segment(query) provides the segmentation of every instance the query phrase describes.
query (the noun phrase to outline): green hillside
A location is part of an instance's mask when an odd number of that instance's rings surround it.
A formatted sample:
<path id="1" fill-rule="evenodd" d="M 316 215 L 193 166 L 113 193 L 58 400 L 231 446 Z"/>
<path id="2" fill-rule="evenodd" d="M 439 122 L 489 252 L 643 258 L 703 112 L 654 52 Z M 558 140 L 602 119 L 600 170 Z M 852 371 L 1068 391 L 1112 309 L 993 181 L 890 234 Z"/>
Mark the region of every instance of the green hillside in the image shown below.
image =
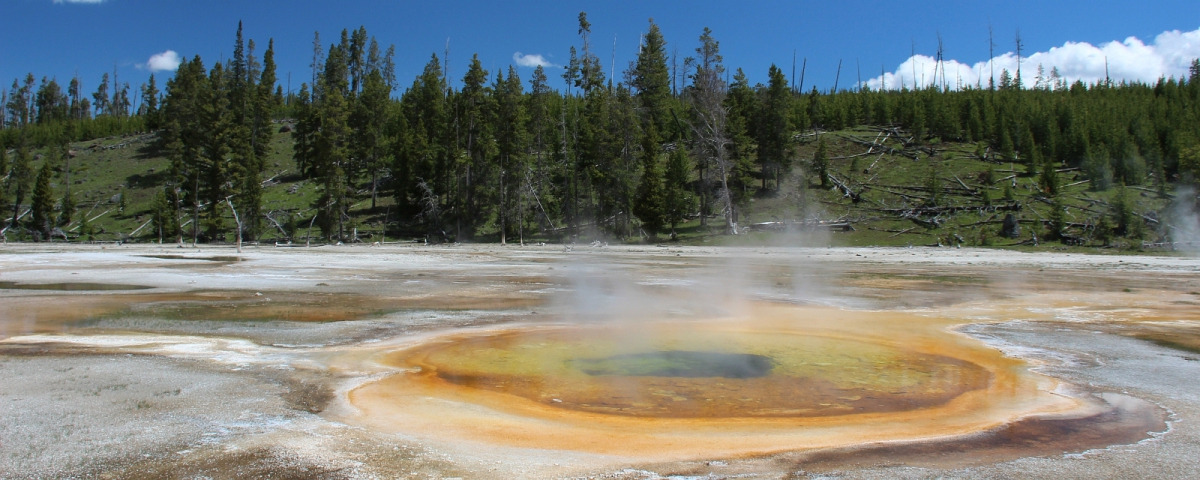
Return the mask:
<path id="1" fill-rule="evenodd" d="M 199 56 L 184 61 L 159 92 L 153 77 L 141 88 L 142 106 L 131 110 L 126 86 L 111 95 L 103 82 L 91 107 L 75 86 L 64 89 L 53 80 L 16 82 L 2 111 L 0 208 L 22 218 L 4 223 L 8 240 L 37 240 L 229 243 L 241 232 L 252 243 L 318 243 L 398 241 L 458 242 L 653 243 L 984 246 L 1132 250 L 1169 249 L 1195 238 L 1200 178 L 1200 59 L 1194 59 L 1187 78 L 1160 78 L 1156 83 L 1070 82 L 1055 70 L 1027 82 L 1003 70 L 997 83 L 956 88 L 931 83 L 920 88 L 803 90 L 772 64 L 766 84 L 752 84 L 743 70 L 724 66 L 719 41 L 705 28 L 685 76 L 668 67 L 667 40 L 651 21 L 637 59 L 616 79 L 589 47 L 590 23 L 579 15 L 580 47 L 561 73 L 539 66 L 524 78 L 514 66 L 489 72 L 475 56 L 460 80 L 450 79 L 436 54 L 406 89 L 396 77 L 392 55 L 360 26 L 326 47 L 316 37 L 313 80 L 285 93 L 276 78 L 273 40 L 259 59 L 238 30 L 232 57 L 207 66 Z"/>
<path id="2" fill-rule="evenodd" d="M 1094 248 L 1159 249 L 1158 219 L 1169 215 L 1171 195 L 1146 187 L 1113 188 L 1105 192 L 1092 191 L 1078 169 L 1057 169 L 1067 242 L 1050 237 L 1054 206 L 1034 175 L 1027 175 L 1021 165 L 985 161 L 977 156 L 978 144 L 952 143 L 905 147 L 895 128 L 862 127 L 820 135 L 827 141 L 832 188 L 822 189 L 816 176 L 803 167 L 793 171 L 778 189 L 743 199 L 739 211 L 740 236 L 725 235 L 721 216 L 710 216 L 704 227 L 696 214 L 676 228 L 676 241 L 687 243 L 742 244 L 869 245 L 1021 246 L 1034 249 L 1034 234 L 1041 248 Z M 78 210 L 72 222 L 64 228 L 71 242 L 90 241 L 158 242 L 158 235 L 148 223 L 154 194 L 159 191 L 171 163 L 156 146 L 156 134 L 140 134 L 71 143 L 71 188 Z M 255 242 L 305 242 L 318 191 L 316 184 L 301 177 L 292 158 L 293 138 L 288 131 L 273 136 L 264 182 L 264 212 L 274 220 Z M 381 194 L 372 210 L 368 185 L 359 185 L 349 212 L 361 241 L 411 241 L 425 238 L 398 227 L 405 219 L 389 216 L 394 199 Z M 798 138 L 796 158 L 811 159 L 818 145 L 813 136 Z M 1115 235 L 1122 214 L 1134 214 L 1141 231 L 1128 235 Z M 563 242 L 562 233 L 532 230 L 526 233 L 527 241 Z M 1001 237 L 1004 216 L 1011 213 L 1021 226 L 1017 238 Z M 56 164 L 53 185 L 55 199 L 65 195 L 65 165 Z M 481 229 L 477 242 L 498 241 L 495 225 Z M 585 243 L 595 240 L 610 242 L 617 240 L 599 233 L 566 240 Z M 80 219 L 86 213 L 94 232 L 90 237 L 80 235 Z M 53 158 L 51 151 L 36 150 L 34 168 Z M 1122 212 L 1113 200 L 1123 195 L 1128 205 Z M 314 227 L 311 242 L 325 243 Z M 232 231 L 216 242 L 234 242 Z M 10 231 L 9 240 L 30 240 Z M 626 241 L 644 241 L 640 235 Z M 123 212 L 119 196 L 125 195 Z M 385 218 L 389 225 L 383 239 Z"/>

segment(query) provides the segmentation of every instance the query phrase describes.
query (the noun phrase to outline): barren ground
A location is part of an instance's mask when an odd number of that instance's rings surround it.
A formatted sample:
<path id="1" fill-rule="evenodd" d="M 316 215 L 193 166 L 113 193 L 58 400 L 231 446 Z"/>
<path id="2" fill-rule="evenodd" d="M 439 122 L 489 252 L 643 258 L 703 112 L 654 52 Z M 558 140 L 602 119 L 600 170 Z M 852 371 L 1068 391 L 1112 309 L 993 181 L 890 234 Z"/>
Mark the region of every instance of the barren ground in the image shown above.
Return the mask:
<path id="1" fill-rule="evenodd" d="M 479 245 L 289 248 L 249 248 L 241 255 L 226 247 L 9 245 L 0 248 L 0 478 L 89 477 L 116 478 L 346 477 L 477 478 L 597 478 L 1014 477 L 1194 478 L 1200 475 L 1200 352 L 1200 259 L 1186 257 L 1112 256 L 937 248 L 840 248 L 588 247 Z M 1012 415 L 979 431 L 894 437 L 815 449 L 799 445 L 745 451 L 690 449 L 679 455 L 628 454 L 581 447 L 533 448 L 493 438 L 477 439 L 379 421 L 367 405 L 352 401 L 358 393 L 414 373 L 386 362 L 387 355 L 455 334 L 653 316 L 682 320 L 719 310 L 735 310 L 746 302 L 934 319 L 947 336 L 1020 365 L 1042 395 L 1087 403 L 1093 409 L 1073 415 Z M 468 402 L 443 411 L 493 415 L 496 408 Z"/>

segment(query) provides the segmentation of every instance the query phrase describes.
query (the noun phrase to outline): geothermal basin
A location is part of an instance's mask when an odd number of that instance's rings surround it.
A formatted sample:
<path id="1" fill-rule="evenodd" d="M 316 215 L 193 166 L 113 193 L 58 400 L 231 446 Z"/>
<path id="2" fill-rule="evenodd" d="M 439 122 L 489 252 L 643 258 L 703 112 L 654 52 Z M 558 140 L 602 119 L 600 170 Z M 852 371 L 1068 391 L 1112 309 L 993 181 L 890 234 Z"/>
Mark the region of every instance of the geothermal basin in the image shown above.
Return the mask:
<path id="1" fill-rule="evenodd" d="M 725 478 L 996 476 L 1195 476 L 1200 404 L 1200 354 L 1200 261 L 1181 256 L 1139 257 L 971 250 L 652 247 L 561 248 L 507 246 L 252 248 L 240 255 L 224 248 L 20 246 L 7 246 L 0 257 L 0 436 L 0 477 L 90 476 L 149 477 L 236 476 L 470 478 L 658 478 L 671 476 Z"/>

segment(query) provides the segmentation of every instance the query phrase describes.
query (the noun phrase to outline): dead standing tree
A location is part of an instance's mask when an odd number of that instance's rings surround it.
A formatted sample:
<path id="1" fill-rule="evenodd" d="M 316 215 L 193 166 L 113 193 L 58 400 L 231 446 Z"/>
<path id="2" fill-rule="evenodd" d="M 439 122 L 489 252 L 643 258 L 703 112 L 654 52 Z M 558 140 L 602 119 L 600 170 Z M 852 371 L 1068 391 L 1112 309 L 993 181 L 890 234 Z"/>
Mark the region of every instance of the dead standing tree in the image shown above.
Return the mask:
<path id="1" fill-rule="evenodd" d="M 693 83 L 687 96 L 693 112 L 691 126 L 695 135 L 702 161 L 709 163 L 717 171 L 720 181 L 720 189 L 718 201 L 724 214 L 727 234 L 738 234 L 737 226 L 734 220 L 733 204 L 728 182 L 729 173 L 733 165 L 729 158 L 727 147 L 730 143 L 726 130 L 728 110 L 725 104 L 728 88 L 723 76 L 724 69 L 719 51 L 719 42 L 712 38 L 710 29 L 706 27 L 701 37 L 701 47 L 697 48 L 696 70 L 692 77 Z"/>

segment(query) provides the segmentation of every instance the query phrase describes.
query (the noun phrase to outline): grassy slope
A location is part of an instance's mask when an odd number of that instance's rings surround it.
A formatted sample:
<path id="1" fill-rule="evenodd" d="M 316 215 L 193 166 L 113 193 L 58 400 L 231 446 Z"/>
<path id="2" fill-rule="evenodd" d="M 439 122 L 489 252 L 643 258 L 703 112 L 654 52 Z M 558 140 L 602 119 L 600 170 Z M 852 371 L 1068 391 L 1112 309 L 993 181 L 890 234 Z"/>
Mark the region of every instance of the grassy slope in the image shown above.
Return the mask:
<path id="1" fill-rule="evenodd" d="M 721 220 L 713 217 L 705 228 L 696 220 L 678 226 L 680 242 L 700 244 L 742 244 L 925 245 L 957 243 L 956 235 L 970 245 L 1010 246 L 1028 239 L 1033 231 L 1043 238 L 1045 229 L 1036 223 L 1048 217 L 1049 205 L 1034 198 L 1039 195 L 1035 177 L 1016 176 L 1015 198 L 1024 208 L 1015 214 L 1022 220 L 1022 237 L 1016 240 L 998 238 L 999 224 L 1005 212 L 971 211 L 940 215 L 942 226 L 931 229 L 879 209 L 921 205 L 927 193 L 882 186 L 925 187 L 930 174 L 930 162 L 937 162 L 944 195 L 943 206 L 982 205 L 979 198 L 962 191 L 958 178 L 977 192 L 989 188 L 995 204 L 1003 204 L 1001 183 L 991 186 L 981 185 L 983 174 L 991 166 L 999 179 L 1011 175 L 1010 166 L 991 164 L 974 158 L 975 144 L 936 145 L 937 155 L 920 154 L 918 161 L 903 155 L 869 155 L 849 158 L 867 151 L 867 147 L 848 139 L 870 142 L 880 137 L 876 130 L 864 128 L 826 134 L 832 173 L 862 196 L 856 204 L 836 189 L 824 190 L 811 186 L 818 181 L 798 167 L 777 189 L 744 202 L 740 226 L 750 226 L 751 233 L 734 237 L 718 235 Z M 67 230 L 76 231 L 82 212 L 88 212 L 99 232 L 97 240 L 119 240 L 145 223 L 154 193 L 169 165 L 165 156 L 152 148 L 152 136 L 128 136 L 72 144 L 78 156 L 72 160 L 72 191 L 80 212 Z M 300 179 L 292 160 L 292 141 L 289 133 L 276 134 L 264 177 L 274 179 L 266 184 L 263 211 L 288 212 L 295 216 L 300 227 L 298 236 L 303 237 L 317 193 L 316 184 Z M 1095 221 L 1096 214 L 1079 209 L 1084 207 L 1107 212 L 1105 204 L 1117 191 L 1091 192 L 1085 183 L 1064 188 L 1069 222 Z M 806 219 L 851 220 L 856 231 L 811 235 L 779 234 L 753 225 L 762 222 L 792 222 Z M 361 236 L 375 235 L 392 199 L 380 195 L 377 209 L 370 211 L 369 187 L 361 185 L 360 196 L 355 200 L 350 228 L 359 228 Z M 1167 202 L 1150 191 L 1129 190 L 1136 211 L 1163 210 Z M 1098 240 L 1083 248 L 1043 242 L 1040 247 L 1024 246 L 1019 248 L 1097 250 Z M 817 143 L 800 143 L 797 153 L 798 159 L 811 159 Z M 124 188 L 128 204 L 124 214 L 119 213 L 114 198 Z M 1062 186 L 1079 181 L 1078 172 L 1063 172 L 1059 179 Z M 1119 239 L 1113 242 L 1115 246 L 1136 249 L 1142 244 L 1139 240 Z M 64 180 L 60 171 L 53 182 L 57 197 L 62 197 Z M 147 227 L 137 234 L 136 241 L 156 241 Z M 264 239 L 272 239 L 279 232 L 266 222 Z M 900 149 L 901 144 L 891 138 L 886 145 Z M 493 240 L 485 227 L 481 241 Z M 35 171 L 45 159 L 34 162 Z M 1146 238 L 1154 238 L 1148 228 Z"/>
<path id="2" fill-rule="evenodd" d="M 1046 228 L 1040 223 L 1049 218 L 1051 207 L 1040 190 L 1036 176 L 1026 176 L 1023 165 L 996 164 L 982 161 L 976 156 L 976 145 L 955 143 L 933 146 L 938 153 L 931 157 L 922 151 L 918 160 L 902 155 L 871 155 L 849 158 L 866 152 L 868 147 L 847 139 L 853 138 L 870 143 L 878 138 L 878 129 L 863 128 L 827 134 L 831 173 L 861 195 L 861 201 L 855 204 L 838 189 L 825 190 L 801 185 L 819 183 L 815 176 L 805 179 L 802 170 L 795 171 L 776 193 L 754 199 L 745 210 L 740 225 L 751 225 L 752 233 L 744 238 L 723 238 L 722 243 L 745 244 L 805 243 L 853 246 L 886 245 L 894 246 L 956 244 L 961 237 L 963 246 L 988 246 L 1043 250 L 1104 251 L 1142 249 L 1142 240 L 1115 237 L 1105 249 L 1098 238 L 1091 238 L 1086 246 L 1067 246 L 1059 242 L 1045 242 Z M 943 198 L 939 206 L 982 206 L 981 192 L 986 188 L 996 206 L 1010 203 L 1003 199 L 1003 186 L 1015 179 L 984 186 L 985 173 L 991 167 L 997 180 L 1017 174 L 1012 194 L 1022 210 L 1013 213 L 1021 223 L 1021 236 L 1016 239 L 998 237 L 1005 211 L 972 210 L 940 215 L 941 227 L 931 228 L 880 210 L 919 207 L 928 195 L 925 191 L 890 188 L 894 186 L 924 188 L 928 183 L 932 162 L 936 162 Z M 1067 207 L 1066 221 L 1072 223 L 1096 223 L 1099 212 L 1108 212 L 1108 202 L 1118 193 L 1116 188 L 1101 192 L 1092 191 L 1077 170 L 1058 173 L 1058 184 L 1071 186 L 1061 189 L 1060 198 Z M 808 219 L 850 220 L 856 231 L 804 236 L 754 233 L 753 223 L 802 220 L 801 197 L 807 197 Z M 1169 201 L 1156 194 L 1152 185 L 1129 187 L 1127 194 L 1136 212 L 1165 211 Z M 798 147 L 798 159 L 811 159 L 816 149 L 816 142 L 808 142 Z M 1088 233 L 1073 227 L 1068 235 L 1086 237 Z M 1020 244 L 1029 242 L 1034 232 L 1039 238 L 1039 246 Z M 1151 240 L 1157 237 L 1148 225 L 1143 238 Z M 975 191 L 977 195 L 968 194 L 958 180 Z M 889 140 L 887 146 L 901 148 L 900 142 Z M 927 221 L 934 215 L 919 215 Z"/>

